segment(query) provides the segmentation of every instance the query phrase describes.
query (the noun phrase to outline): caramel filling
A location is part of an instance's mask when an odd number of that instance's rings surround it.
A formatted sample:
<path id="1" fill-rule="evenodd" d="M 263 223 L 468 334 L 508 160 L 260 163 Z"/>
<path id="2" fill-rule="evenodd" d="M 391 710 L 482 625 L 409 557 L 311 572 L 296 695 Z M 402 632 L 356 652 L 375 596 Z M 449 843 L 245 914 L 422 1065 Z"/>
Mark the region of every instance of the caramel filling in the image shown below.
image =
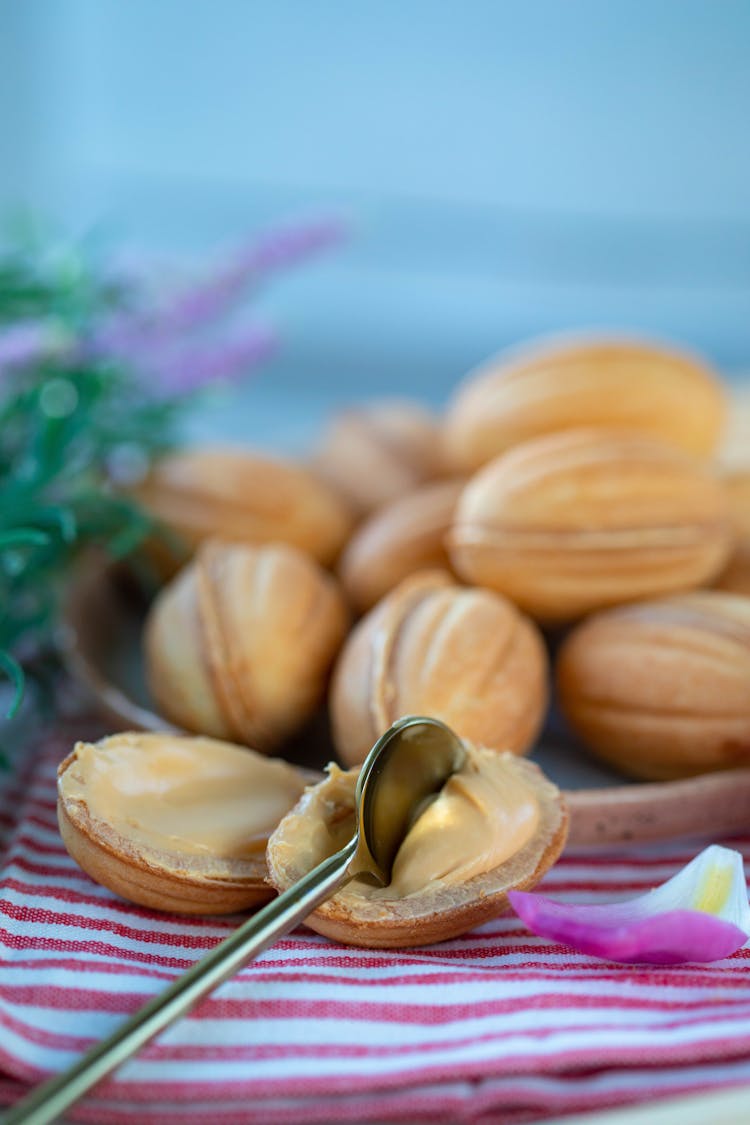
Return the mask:
<path id="1" fill-rule="evenodd" d="M 287 764 L 225 742 L 207 738 L 129 733 L 109 737 L 96 744 L 78 743 L 74 759 L 58 780 L 62 800 L 85 802 L 91 817 L 102 822 L 142 849 L 181 855 L 207 855 L 227 860 L 252 858 L 263 853 L 269 835 L 302 793 L 306 782 Z"/>
<path id="2" fill-rule="evenodd" d="M 339 896 L 385 900 L 402 899 L 431 887 L 460 885 L 495 868 L 522 850 L 535 834 L 542 814 L 533 787 L 506 764 L 509 756 L 468 748 L 466 760 L 435 797 L 428 799 L 418 812 L 396 856 L 389 885 L 377 888 L 367 877 L 358 877 L 340 891 Z M 306 870 L 344 845 L 355 829 L 354 811 L 340 809 L 339 816 L 317 822 L 306 841 L 294 841 L 304 846 Z"/>
<path id="3" fill-rule="evenodd" d="M 431 800 L 416 819 L 399 850 L 394 863 L 391 882 L 386 891 L 389 897 L 405 897 L 437 882 L 448 885 L 461 884 L 496 867 L 521 850 L 534 834 L 539 823 L 540 811 L 537 799 L 530 787 L 505 767 L 501 757 L 483 757 L 481 767 L 468 755 L 460 770 L 450 778 L 436 797 Z"/>

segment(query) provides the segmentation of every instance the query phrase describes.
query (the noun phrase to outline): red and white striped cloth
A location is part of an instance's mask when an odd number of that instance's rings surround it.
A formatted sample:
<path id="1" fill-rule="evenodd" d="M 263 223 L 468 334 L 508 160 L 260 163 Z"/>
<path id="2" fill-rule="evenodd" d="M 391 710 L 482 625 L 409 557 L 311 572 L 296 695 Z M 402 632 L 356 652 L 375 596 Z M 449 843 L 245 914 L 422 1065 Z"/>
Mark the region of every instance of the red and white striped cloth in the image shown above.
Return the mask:
<path id="1" fill-rule="evenodd" d="M 528 934 L 516 918 L 508 916 L 447 944 L 406 951 L 370 951 L 343 947 L 302 929 L 279 943 L 123 1068 L 70 1113 L 70 1119 L 115 1125 L 213 1125 L 391 1121 L 520 1122 L 750 1081 L 750 977 L 747 951 L 708 967 L 626 968 L 580 956 Z M 91 882 L 67 856 L 56 829 L 54 768 L 69 748 L 61 735 L 46 743 L 26 784 L 7 784 L 0 808 L 4 842 L 0 896 L 0 1103 L 11 1103 L 36 1081 L 67 1066 L 231 930 L 233 920 L 190 920 L 133 907 Z M 566 856 L 544 881 L 548 894 L 594 902 L 635 894 L 667 878 L 698 849 L 682 844 L 605 856 Z M 732 842 L 750 857 L 750 839 Z"/>

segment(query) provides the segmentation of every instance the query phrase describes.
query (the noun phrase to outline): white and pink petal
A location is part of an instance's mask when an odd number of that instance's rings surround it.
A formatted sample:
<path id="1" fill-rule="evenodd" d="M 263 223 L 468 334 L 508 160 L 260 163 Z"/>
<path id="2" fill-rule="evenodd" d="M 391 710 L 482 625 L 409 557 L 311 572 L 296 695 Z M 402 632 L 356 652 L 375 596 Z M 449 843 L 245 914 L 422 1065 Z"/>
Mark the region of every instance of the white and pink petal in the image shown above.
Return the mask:
<path id="1" fill-rule="evenodd" d="M 538 935 L 570 946 L 580 952 L 618 962 L 664 964 L 715 961 L 729 956 L 746 944 L 750 935 L 750 911 L 742 857 L 738 852 L 712 844 L 668 881 L 644 895 L 628 901 L 599 905 L 580 905 L 558 902 L 535 893 L 511 892 L 509 898 L 514 909 L 531 931 Z"/>

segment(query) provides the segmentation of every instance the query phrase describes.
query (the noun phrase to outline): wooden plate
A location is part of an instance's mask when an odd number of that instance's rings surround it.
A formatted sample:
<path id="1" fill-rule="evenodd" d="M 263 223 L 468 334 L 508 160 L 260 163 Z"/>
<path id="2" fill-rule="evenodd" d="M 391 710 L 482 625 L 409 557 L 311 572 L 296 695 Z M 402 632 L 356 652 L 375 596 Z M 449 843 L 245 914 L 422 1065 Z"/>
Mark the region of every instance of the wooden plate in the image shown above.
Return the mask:
<path id="1" fill-rule="evenodd" d="M 558 785 L 565 789 L 571 816 L 569 847 L 606 847 L 632 841 L 668 839 L 686 835 L 717 838 L 750 830 L 750 769 L 735 770 L 679 781 L 646 784 L 628 781 L 587 756 L 553 715 L 532 757 Z M 68 592 L 63 621 L 62 650 L 68 669 L 86 689 L 114 729 L 177 730 L 159 715 L 148 695 L 143 672 L 141 633 L 150 598 L 128 569 L 91 560 L 82 564 Z M 318 769 L 335 757 L 324 713 L 284 747 L 284 757 L 305 768 Z"/>

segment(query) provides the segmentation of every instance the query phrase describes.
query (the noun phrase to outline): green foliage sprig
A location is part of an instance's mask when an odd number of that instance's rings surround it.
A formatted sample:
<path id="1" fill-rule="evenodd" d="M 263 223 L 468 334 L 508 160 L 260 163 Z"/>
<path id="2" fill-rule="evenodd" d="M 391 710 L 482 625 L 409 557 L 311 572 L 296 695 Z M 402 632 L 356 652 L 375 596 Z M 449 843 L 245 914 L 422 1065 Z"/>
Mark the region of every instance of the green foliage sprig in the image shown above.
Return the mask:
<path id="1" fill-rule="evenodd" d="M 82 545 L 98 545 L 117 558 L 127 554 L 138 545 L 151 528 L 149 517 L 116 486 L 117 478 L 129 469 L 136 472 L 177 440 L 177 424 L 184 400 L 146 397 L 138 381 L 124 369 L 95 358 L 44 360 L 9 376 L 0 396 L 0 666 L 15 686 L 11 715 L 17 709 L 24 690 L 23 662 L 48 640 L 56 615 L 61 586 L 70 563 Z"/>

